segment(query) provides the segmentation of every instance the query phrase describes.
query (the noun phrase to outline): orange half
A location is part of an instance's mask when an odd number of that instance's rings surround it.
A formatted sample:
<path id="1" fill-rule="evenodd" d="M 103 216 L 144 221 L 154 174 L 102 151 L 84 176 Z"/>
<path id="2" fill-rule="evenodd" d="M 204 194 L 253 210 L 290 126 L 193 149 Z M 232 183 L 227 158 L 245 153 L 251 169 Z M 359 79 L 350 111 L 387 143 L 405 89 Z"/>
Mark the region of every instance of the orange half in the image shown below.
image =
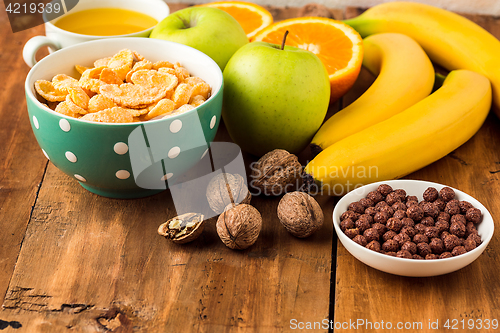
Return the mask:
<path id="1" fill-rule="evenodd" d="M 236 19 L 240 24 L 250 40 L 259 32 L 273 23 L 273 18 L 270 12 L 258 5 L 249 2 L 233 1 L 222 1 L 220 2 L 213 2 L 200 5 L 201 6 L 206 6 L 218 8 L 228 13 Z"/>
<path id="2" fill-rule="evenodd" d="M 286 41 L 286 45 L 298 47 L 312 52 L 318 56 L 325 66 L 329 75 L 331 87 L 331 102 L 334 102 L 342 96 L 352 87 L 358 76 L 361 68 L 363 55 L 363 44 L 361 36 L 352 28 L 346 24 L 340 21 L 332 19 L 319 17 L 300 17 L 281 21 L 273 24 L 258 33 L 253 39 L 255 41 L 263 41 L 281 45 L 285 31 L 289 31 Z"/>

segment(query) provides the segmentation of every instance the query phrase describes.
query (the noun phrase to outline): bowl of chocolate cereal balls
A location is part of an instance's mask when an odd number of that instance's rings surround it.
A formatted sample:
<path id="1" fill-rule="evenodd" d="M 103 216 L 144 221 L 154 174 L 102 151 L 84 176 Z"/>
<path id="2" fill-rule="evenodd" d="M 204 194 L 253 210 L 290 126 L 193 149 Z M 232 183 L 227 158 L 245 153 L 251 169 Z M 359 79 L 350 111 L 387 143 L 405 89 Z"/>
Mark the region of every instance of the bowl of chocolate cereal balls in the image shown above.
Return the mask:
<path id="1" fill-rule="evenodd" d="M 346 249 L 356 258 L 367 265 L 379 270 L 396 275 L 418 277 L 434 276 L 450 273 L 465 267 L 477 259 L 487 246 L 493 235 L 494 225 L 492 216 L 480 202 L 468 194 L 448 186 L 432 182 L 412 180 L 392 180 L 369 184 L 351 191 L 339 200 L 333 212 L 333 222 L 338 238 Z"/>

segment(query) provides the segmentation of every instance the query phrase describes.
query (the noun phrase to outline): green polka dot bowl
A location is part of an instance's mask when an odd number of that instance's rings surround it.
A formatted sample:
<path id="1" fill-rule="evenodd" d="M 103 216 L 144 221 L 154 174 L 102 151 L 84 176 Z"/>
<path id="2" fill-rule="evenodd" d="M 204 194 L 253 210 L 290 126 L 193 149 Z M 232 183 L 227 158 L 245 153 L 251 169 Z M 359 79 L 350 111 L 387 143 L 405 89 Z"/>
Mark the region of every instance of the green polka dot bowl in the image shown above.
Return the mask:
<path id="1" fill-rule="evenodd" d="M 195 49 L 181 44 L 155 39 L 130 37 L 98 40 L 79 44 L 56 51 L 34 65 L 26 77 L 25 88 L 29 118 L 36 139 L 44 155 L 60 170 L 77 181 L 83 187 L 93 193 L 107 197 L 118 198 L 139 198 L 155 194 L 165 190 L 186 172 L 204 158 L 215 136 L 221 117 L 223 83 L 222 72 L 218 66 L 210 57 Z M 95 60 L 111 56 L 124 49 L 129 49 L 137 52 L 152 62 L 166 60 L 173 63 L 178 62 L 189 71 L 191 75 L 200 77 L 212 87 L 211 95 L 203 104 L 191 110 L 166 118 L 144 122 L 124 123 L 102 123 L 90 122 L 66 116 L 52 110 L 38 100 L 34 87 L 35 80 L 50 80 L 57 74 L 65 74 L 78 78 L 75 65 L 92 67 Z"/>

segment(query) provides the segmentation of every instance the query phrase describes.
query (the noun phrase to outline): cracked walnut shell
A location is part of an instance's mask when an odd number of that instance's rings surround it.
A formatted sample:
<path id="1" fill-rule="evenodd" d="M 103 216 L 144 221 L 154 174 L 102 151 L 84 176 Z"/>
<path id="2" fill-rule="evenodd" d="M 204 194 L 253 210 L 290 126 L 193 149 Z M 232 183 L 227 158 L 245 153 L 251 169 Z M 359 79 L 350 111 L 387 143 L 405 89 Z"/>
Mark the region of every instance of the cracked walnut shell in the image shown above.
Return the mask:
<path id="1" fill-rule="evenodd" d="M 224 211 L 219 217 L 216 224 L 217 233 L 224 244 L 231 249 L 237 249 L 241 250 L 249 247 L 255 243 L 260 233 L 262 226 L 262 217 L 258 210 L 252 206 L 247 204 L 240 204 Z"/>
<path id="2" fill-rule="evenodd" d="M 186 213 L 181 215 L 180 215 L 173 218 L 160 225 L 158 229 L 158 233 L 163 236 L 171 240 L 176 243 L 181 244 L 187 243 L 192 241 L 199 237 L 203 230 L 204 226 L 204 215 L 196 213 Z"/>
<path id="3" fill-rule="evenodd" d="M 299 186 L 298 182 L 301 180 L 302 166 L 298 160 L 297 156 L 282 149 L 275 149 L 261 157 L 252 167 L 251 178 L 252 178 L 251 187 L 255 187 L 262 193 L 269 196 L 273 195 L 278 196 L 286 192 L 289 187 L 294 188 Z"/>
<path id="4" fill-rule="evenodd" d="M 206 194 L 209 205 L 212 210 L 218 214 L 220 214 L 224 211 L 225 207 L 231 204 L 249 204 L 251 199 L 251 194 L 249 191 L 244 179 L 240 174 L 220 173 L 211 179 L 207 187 Z"/>
<path id="5" fill-rule="evenodd" d="M 323 211 L 315 199 L 308 194 L 300 191 L 297 191 L 285 194 L 278 204 L 277 214 L 280 221 L 289 233 L 299 238 L 304 238 L 309 236 L 319 229 L 323 225 L 324 217 Z"/>

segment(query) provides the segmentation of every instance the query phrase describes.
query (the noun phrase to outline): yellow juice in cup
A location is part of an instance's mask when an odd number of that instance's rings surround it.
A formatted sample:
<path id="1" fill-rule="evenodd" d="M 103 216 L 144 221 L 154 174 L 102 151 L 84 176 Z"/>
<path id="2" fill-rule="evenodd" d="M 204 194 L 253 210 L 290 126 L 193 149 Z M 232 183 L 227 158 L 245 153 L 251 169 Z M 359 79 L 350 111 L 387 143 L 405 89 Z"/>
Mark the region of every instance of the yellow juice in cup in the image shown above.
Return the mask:
<path id="1" fill-rule="evenodd" d="M 110 36 L 130 34 L 142 31 L 150 28 L 156 25 L 158 21 L 150 16 L 142 13 L 131 10 L 118 8 L 95 8 L 68 14 L 62 17 L 53 24 L 59 28 L 71 32 L 80 34 L 96 36 Z"/>

